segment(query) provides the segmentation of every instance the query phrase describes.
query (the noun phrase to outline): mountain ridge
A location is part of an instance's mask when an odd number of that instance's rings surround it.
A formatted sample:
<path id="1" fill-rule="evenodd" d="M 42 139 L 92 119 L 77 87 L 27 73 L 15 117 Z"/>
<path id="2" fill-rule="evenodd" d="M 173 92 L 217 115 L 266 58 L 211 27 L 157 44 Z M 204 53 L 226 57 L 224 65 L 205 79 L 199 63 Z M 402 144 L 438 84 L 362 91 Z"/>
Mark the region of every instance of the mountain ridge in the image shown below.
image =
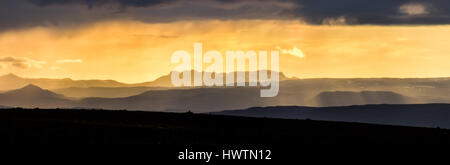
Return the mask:
<path id="1" fill-rule="evenodd" d="M 0 104 L 5 106 L 20 107 L 34 108 L 35 107 L 50 108 L 65 107 L 72 104 L 72 100 L 71 100 L 63 95 L 52 92 L 48 90 L 43 89 L 33 84 L 29 84 L 21 88 L 5 92 L 0 94 Z"/>
<path id="2" fill-rule="evenodd" d="M 47 89 L 58 89 L 76 87 L 80 88 L 99 87 L 111 87 L 109 88 L 118 87 L 174 87 L 171 82 L 171 77 L 170 75 L 174 72 L 170 72 L 170 73 L 162 76 L 154 80 L 140 83 L 125 83 L 114 80 L 98 80 L 94 79 L 88 80 L 74 80 L 70 78 L 55 79 L 47 78 L 23 78 L 14 74 L 10 73 L 2 76 L 0 76 L 0 90 L 10 90 L 17 89 L 28 84 L 34 84 L 40 87 Z M 278 72 L 280 73 L 280 81 L 291 79 L 285 76 L 282 72 Z M 247 78 L 249 72 L 245 72 Z M 239 72 L 233 72 L 234 75 Z M 226 74 L 231 74 L 230 72 Z M 193 73 L 194 71 L 190 71 Z"/>

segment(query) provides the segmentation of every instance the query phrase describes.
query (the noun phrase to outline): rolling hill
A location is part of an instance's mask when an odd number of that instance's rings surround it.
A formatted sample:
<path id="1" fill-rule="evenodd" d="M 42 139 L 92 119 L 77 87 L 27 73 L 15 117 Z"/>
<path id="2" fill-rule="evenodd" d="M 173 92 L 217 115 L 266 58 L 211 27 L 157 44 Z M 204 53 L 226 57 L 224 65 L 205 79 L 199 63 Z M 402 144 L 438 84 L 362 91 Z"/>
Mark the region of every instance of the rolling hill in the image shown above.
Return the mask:
<path id="1" fill-rule="evenodd" d="M 382 105 L 365 105 L 353 106 L 331 107 L 303 107 L 299 106 L 281 107 L 260 107 L 238 110 L 230 110 L 212 113 L 213 114 L 253 117 L 265 117 L 291 119 L 306 119 L 330 121 L 340 121 L 353 122 L 368 123 L 392 125 L 414 126 L 423 127 L 438 127 L 450 129 L 450 104 L 417 104 L 391 105 L 386 104 Z"/>
<path id="2" fill-rule="evenodd" d="M 218 111 L 226 109 L 246 108 L 256 106 L 261 106 L 278 105 L 278 100 L 273 98 L 263 98 L 259 97 L 260 93 L 260 89 L 256 87 L 250 88 L 243 87 L 239 88 L 232 87 L 228 88 L 199 88 L 181 89 L 159 90 L 152 90 L 136 95 L 127 97 L 111 98 L 91 97 L 79 99 L 80 98 L 71 98 L 41 88 L 34 85 L 27 85 L 25 87 L 0 94 L 0 105 L 31 108 L 37 107 L 44 108 L 72 108 L 74 107 L 92 109 L 107 109 L 116 110 L 120 109 L 152 111 L 163 111 L 171 109 L 177 109 L 181 111 L 207 112 L 212 111 Z"/>
<path id="3" fill-rule="evenodd" d="M 177 109 L 182 111 L 186 111 L 190 110 L 194 112 L 198 112 L 219 111 L 225 109 L 230 109 L 246 107 L 261 106 L 277 105 L 278 100 L 275 98 L 263 98 L 259 97 L 260 93 L 260 89 L 255 87 L 253 88 L 244 87 L 240 88 L 234 87 L 229 88 L 204 88 L 182 89 L 160 90 L 145 92 L 139 95 L 121 98 L 87 98 L 83 99 L 78 102 L 78 107 L 84 107 L 108 109 L 118 109 L 141 110 L 163 111 L 170 109 Z"/>
<path id="4" fill-rule="evenodd" d="M 7 109 L 12 107 L 4 106 L 0 105 L 0 109 Z"/>
<path id="5" fill-rule="evenodd" d="M 387 91 L 363 91 L 359 92 L 341 91 L 329 92 L 322 92 L 314 98 L 317 105 L 322 106 L 342 106 L 355 105 L 378 104 L 407 104 L 413 102 L 413 99 L 393 92 Z"/>
<path id="6" fill-rule="evenodd" d="M 95 90 L 86 89 L 84 90 L 76 89 L 83 92 L 77 94 L 87 96 L 94 95 L 107 97 L 96 97 L 76 98 L 68 97 L 48 91 L 33 85 L 29 88 L 14 90 L 0 94 L 1 98 L 0 105 L 26 107 L 59 107 L 70 108 L 74 107 L 85 108 L 108 109 L 122 109 L 152 111 L 166 111 L 185 112 L 189 110 L 196 112 L 204 112 L 221 111 L 227 109 L 243 109 L 252 107 L 271 106 L 329 106 L 352 105 L 375 104 L 400 104 L 423 103 L 420 99 L 404 96 L 393 92 L 379 91 L 349 92 L 322 92 L 315 96 L 315 92 L 308 91 L 308 89 L 302 90 L 295 87 L 286 88 L 285 86 L 280 86 L 280 91 L 278 96 L 271 98 L 260 98 L 260 87 L 224 87 L 216 88 L 212 87 L 184 88 L 155 88 L 142 93 L 141 90 L 150 89 L 143 87 L 135 88 L 131 87 L 111 88 L 95 88 Z M 140 93 L 136 95 L 123 97 L 113 97 L 134 93 Z M 15 93 L 22 93 L 21 95 L 13 94 Z M 73 94 L 77 92 L 70 92 Z M 93 91 L 98 93 L 92 93 Z"/>
<path id="7" fill-rule="evenodd" d="M 62 94 L 68 97 L 82 98 L 91 97 L 115 98 L 122 97 L 127 97 L 140 94 L 147 91 L 154 90 L 166 90 L 169 88 L 159 87 L 147 87 L 143 86 L 141 87 L 89 87 L 85 88 L 81 87 L 74 87 L 57 89 L 51 90 L 55 92 L 55 93 Z"/>
<path id="8" fill-rule="evenodd" d="M 232 115 L 258 117 L 267 117 L 297 119 L 304 119 L 308 118 L 316 120 L 339 121 L 357 122 L 383 124 L 429 127 L 437 127 L 450 128 L 450 104 L 435 104 L 371 105 L 336 107 L 316 107 L 288 106 L 268 107 L 280 105 L 282 101 L 281 98 L 290 96 L 282 93 L 279 97 L 269 98 L 263 98 L 259 97 L 260 88 L 255 87 L 251 88 L 247 87 L 237 88 L 238 87 L 226 88 L 198 88 L 186 89 L 154 90 L 148 91 L 138 95 L 118 98 L 95 98 L 73 99 L 38 87 L 34 85 L 27 85 L 25 87 L 0 94 L 0 105 L 11 107 L 16 107 L 33 108 L 37 107 L 44 108 L 72 108 L 76 107 L 90 109 L 106 109 L 117 110 L 121 109 L 151 111 L 170 111 L 185 112 L 189 110 L 195 112 Z M 334 91 L 330 95 L 334 97 L 323 97 L 329 99 L 336 99 L 339 101 L 345 101 L 345 99 L 356 100 L 352 104 L 373 101 L 386 101 L 395 102 L 404 101 L 405 97 L 391 92 L 369 92 L 341 92 L 336 95 Z M 239 109 L 241 110 L 222 111 L 226 109 Z M 266 107 L 268 108 L 249 108 L 251 107 Z M 364 97 L 367 100 L 362 100 L 358 97 Z M 354 96 L 358 98 L 347 97 L 347 95 Z M 345 97 L 340 95 L 345 93 Z"/>
<path id="9" fill-rule="evenodd" d="M 56 110 L 52 109 L 8 109 L 0 111 L 0 129 L 3 133 L 0 137 L 0 143 L 33 144 L 65 144 L 62 146 L 77 144 L 147 144 L 170 148 L 167 154 L 172 159 L 176 158 L 176 153 L 184 150 L 187 145 L 194 148 L 203 147 L 213 147 L 220 151 L 227 147 L 265 149 L 273 149 L 275 158 L 280 159 L 284 157 L 297 159 L 298 154 L 286 149 L 288 147 L 306 149 L 303 147 L 309 146 L 323 153 L 323 149 L 316 146 L 333 145 L 340 145 L 344 147 L 355 146 L 366 147 L 370 145 L 377 145 L 406 144 L 416 147 L 421 144 L 450 144 L 450 131 L 446 129 L 407 127 L 341 122 L 309 120 L 296 120 L 240 117 L 200 114 L 127 111 L 73 110 L 67 109 Z M 179 149 L 172 148 L 175 144 Z M 339 147 L 336 151 L 342 151 Z M 144 156 L 149 153 L 145 152 Z"/>
<path id="10" fill-rule="evenodd" d="M 74 102 L 62 95 L 54 93 L 48 90 L 41 89 L 40 87 L 31 84 L 19 89 L 6 92 L 0 94 L 0 104 L 6 106 L 16 107 L 20 107 L 35 108 L 33 107 L 48 108 L 69 107 Z"/>

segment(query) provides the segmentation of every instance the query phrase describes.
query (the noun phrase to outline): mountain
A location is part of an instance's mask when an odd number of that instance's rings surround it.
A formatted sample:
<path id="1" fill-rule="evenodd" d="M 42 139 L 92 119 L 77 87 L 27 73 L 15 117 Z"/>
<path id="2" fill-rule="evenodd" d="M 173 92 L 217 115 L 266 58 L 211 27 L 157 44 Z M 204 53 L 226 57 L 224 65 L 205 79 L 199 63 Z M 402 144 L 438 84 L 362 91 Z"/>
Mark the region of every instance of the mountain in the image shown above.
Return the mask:
<path id="1" fill-rule="evenodd" d="M 57 93 L 66 95 L 69 97 L 86 97 L 75 100 L 65 99 L 70 101 L 55 101 L 48 104 L 54 107 L 70 107 L 138 110 L 153 111 L 171 111 L 184 112 L 188 110 L 195 112 L 203 112 L 220 111 L 226 109 L 243 109 L 251 107 L 264 106 L 326 106 L 349 105 L 372 104 L 382 104 L 386 103 L 395 104 L 450 103 L 450 78 L 442 78 L 405 79 L 383 78 L 375 78 L 373 79 L 290 79 L 281 81 L 278 96 L 271 98 L 263 98 L 259 97 L 260 91 L 260 87 L 205 87 L 171 88 L 123 87 L 99 87 L 81 88 L 77 87 L 68 89 L 53 89 Z M 28 107 L 47 106 L 38 101 L 27 101 L 22 104 L 3 104 L 0 100 L 0 105 L 11 106 L 21 106 Z M 15 95 L 7 98 L 13 100 L 21 100 L 22 98 L 14 99 Z M 8 79 L 22 79 L 10 75 Z"/>
<path id="2" fill-rule="evenodd" d="M 255 87 L 252 88 L 248 87 L 232 87 L 228 88 L 222 87 L 224 88 L 204 88 L 182 89 L 160 90 L 150 91 L 134 96 L 119 98 L 87 98 L 83 99 L 78 102 L 78 107 L 86 107 L 108 109 L 148 110 L 155 111 L 173 110 L 182 111 L 190 110 L 194 112 L 200 112 L 219 111 L 224 109 L 245 108 L 256 106 L 261 106 L 278 105 L 278 100 L 275 98 L 260 98 L 260 89 Z"/>
<path id="3" fill-rule="evenodd" d="M 148 82 L 137 84 L 134 85 L 141 86 L 147 86 L 166 87 L 173 87 L 171 80 L 172 73 L 173 74 L 181 74 L 174 71 L 172 72 L 171 72 L 167 75 L 160 77 L 157 79 L 151 82 Z M 225 73 L 221 73 L 221 74 L 223 77 L 223 84 L 226 84 L 226 76 L 232 74 L 234 74 L 234 81 L 236 84 L 237 80 L 237 74 L 240 73 L 244 73 L 245 75 L 245 82 L 249 82 L 249 74 L 252 73 L 256 74 L 258 78 L 259 76 L 259 71 L 255 71 L 247 72 L 249 71 L 245 72 L 237 72 Z M 292 79 L 287 77 L 281 72 L 277 72 L 279 75 L 279 81 L 291 80 L 289 79 Z M 191 73 L 191 84 L 193 84 L 194 80 L 194 74 L 200 72 L 192 70 Z M 272 71 L 267 71 L 270 77 L 271 72 Z M 206 72 L 202 72 L 202 74 L 208 73 Z"/>
<path id="4" fill-rule="evenodd" d="M 99 97 L 108 98 L 127 97 L 140 94 L 147 91 L 152 90 L 166 90 L 169 88 L 159 87 L 89 87 L 85 88 L 81 87 L 72 87 L 68 88 L 64 88 L 52 90 L 58 94 L 62 94 L 68 97 L 84 98 L 89 97 Z"/>
<path id="5" fill-rule="evenodd" d="M 343 106 L 354 105 L 377 104 L 406 104 L 413 101 L 411 99 L 401 95 L 394 92 L 386 91 L 363 91 L 359 92 L 341 91 L 330 92 L 322 92 L 315 97 L 315 102 L 320 106 Z"/>
<path id="6" fill-rule="evenodd" d="M 22 78 L 13 74 L 8 74 L 0 77 L 0 90 L 7 90 L 16 89 L 24 86 L 28 84 L 33 84 L 46 89 L 68 88 L 71 87 L 93 87 L 91 86 L 100 87 L 114 87 L 129 86 L 126 84 L 122 83 L 112 80 L 73 80 L 68 78 L 64 79 L 58 79 L 36 78 Z"/>
<path id="7" fill-rule="evenodd" d="M 73 102 L 67 98 L 62 95 L 54 93 L 48 90 L 45 90 L 37 86 L 31 84 L 22 88 L 6 92 L 0 94 L 0 104 L 2 105 L 16 107 L 22 107 L 35 108 L 33 107 L 49 108 L 64 107 L 69 106 Z"/>
<path id="8" fill-rule="evenodd" d="M 210 114 L 240 116 L 253 117 L 265 117 L 291 119 L 306 119 L 330 121 L 338 121 L 355 122 L 380 124 L 409 126 L 428 127 L 438 127 L 450 129 L 450 104 L 417 104 L 391 105 L 385 104 L 383 105 L 362 105 L 354 106 L 332 107 L 303 107 L 299 106 L 277 107 L 259 107 L 237 110 L 230 110 L 219 112 L 215 112 Z"/>
<path id="9" fill-rule="evenodd" d="M 228 109 L 246 108 L 256 106 L 262 106 L 279 105 L 279 98 L 260 98 L 260 89 L 257 87 L 232 87 L 210 88 L 190 88 L 186 89 L 180 88 L 171 88 L 168 90 L 161 89 L 148 91 L 137 95 L 125 97 L 113 98 L 91 97 L 80 99 L 69 99 L 62 95 L 52 92 L 48 90 L 44 90 L 34 85 L 29 85 L 20 89 L 14 90 L 0 94 L 0 105 L 35 108 L 33 107 L 50 108 L 56 107 L 67 108 L 77 107 L 82 108 L 111 109 L 115 110 L 120 109 L 154 111 L 176 110 L 182 112 L 190 110 L 194 112 L 203 112 L 218 111 Z M 114 93 L 118 89 L 105 88 L 106 92 L 101 94 Z M 133 92 L 138 92 L 143 89 L 138 88 Z M 127 90 L 131 88 L 123 88 L 123 90 Z"/>
<path id="10" fill-rule="evenodd" d="M 167 75 L 157 78 L 156 80 L 142 83 L 129 84 L 118 82 L 114 80 L 73 80 L 69 78 L 61 79 L 35 78 L 23 78 L 13 74 L 9 74 L 0 76 L 0 91 L 10 90 L 19 88 L 24 86 L 28 84 L 34 84 L 40 87 L 53 90 L 57 89 L 70 88 L 77 88 L 83 90 L 83 88 L 98 87 L 108 88 L 127 87 L 173 87 L 171 80 L 171 76 L 172 72 Z M 290 79 L 280 73 L 279 80 L 282 81 Z M 74 91 L 77 89 L 69 89 L 73 91 L 81 93 L 83 91 Z M 246 76 L 248 80 L 248 73 L 250 72 L 245 72 Z M 193 77 L 195 71 L 191 71 Z M 228 74 L 236 74 L 236 72 Z M 76 94 L 68 94 L 71 95 L 78 95 Z M 69 90 L 65 90 L 67 93 Z M 139 92 L 144 92 L 143 90 Z M 96 93 L 95 91 L 91 93 Z"/>
<path id="11" fill-rule="evenodd" d="M 316 154 L 323 152 L 334 154 L 339 153 L 349 156 L 348 150 L 342 151 L 343 146 L 347 148 L 355 146 L 356 152 L 368 155 L 360 149 L 367 148 L 372 151 L 374 146 L 393 146 L 397 148 L 391 151 L 393 155 L 398 156 L 398 145 L 391 144 L 397 144 L 414 147 L 420 145 L 441 146 L 450 143 L 450 130 L 446 129 L 407 127 L 357 123 L 309 120 L 294 120 L 263 118 L 256 118 L 188 113 L 172 113 L 125 111 L 54 109 L 7 109 L 0 111 L 0 128 L 1 132 L 0 143 L 11 144 L 50 144 L 54 145 L 69 144 L 145 144 L 158 149 L 150 152 L 157 154 L 158 160 L 162 157 L 161 161 L 176 160 L 176 152 L 185 150 L 179 146 L 188 146 L 192 148 L 206 148 L 221 152 L 224 146 L 240 146 L 258 149 L 273 149 L 277 151 L 273 156 L 272 160 L 284 160 L 297 159 L 300 153 L 304 158 L 306 153 Z M 114 155 L 121 156 L 125 153 L 129 154 L 131 150 L 113 150 Z M 92 150 L 88 153 L 98 157 L 98 150 Z M 292 152 L 292 149 L 301 150 L 306 152 Z M 386 155 L 388 150 L 384 150 L 382 155 Z M 142 150 L 132 150 L 138 152 L 142 154 Z M 323 148 L 331 146 L 332 150 Z M 285 148 L 293 148 L 290 150 L 282 150 Z M 203 161 L 196 163 L 201 165 Z M 371 158 L 375 157 L 370 153 Z"/>
<path id="12" fill-rule="evenodd" d="M 353 104 L 362 104 L 358 99 L 362 98 L 362 94 L 357 92 L 368 91 L 379 91 L 383 93 L 366 93 L 367 96 L 379 95 L 379 101 L 375 98 L 369 97 L 369 103 L 390 103 L 389 100 L 381 100 L 382 99 L 381 95 L 386 95 L 386 97 L 400 98 L 399 94 L 403 97 L 407 97 L 409 99 L 404 99 L 404 103 L 412 103 L 416 104 L 423 103 L 450 103 L 450 78 L 367 78 L 344 78 L 340 79 L 330 78 L 321 78 L 317 79 L 308 79 L 288 80 L 280 82 L 280 91 L 278 97 L 280 97 L 280 105 L 316 106 L 326 106 L 319 103 L 324 98 L 316 97 L 324 92 L 344 91 L 356 93 L 346 93 L 350 95 L 360 95 L 360 96 L 355 103 L 351 102 Z M 351 100 L 345 100 L 341 99 L 341 101 L 346 102 L 348 106 Z M 327 96 L 332 95 L 331 93 L 323 93 Z M 333 97 L 335 99 L 339 100 L 340 98 Z M 330 98 L 324 101 L 330 101 Z M 386 92 L 394 92 L 392 93 L 384 93 Z M 403 101 L 398 102 L 403 104 Z"/>
<path id="13" fill-rule="evenodd" d="M 4 106 L 0 105 L 0 109 L 7 109 L 12 107 Z"/>

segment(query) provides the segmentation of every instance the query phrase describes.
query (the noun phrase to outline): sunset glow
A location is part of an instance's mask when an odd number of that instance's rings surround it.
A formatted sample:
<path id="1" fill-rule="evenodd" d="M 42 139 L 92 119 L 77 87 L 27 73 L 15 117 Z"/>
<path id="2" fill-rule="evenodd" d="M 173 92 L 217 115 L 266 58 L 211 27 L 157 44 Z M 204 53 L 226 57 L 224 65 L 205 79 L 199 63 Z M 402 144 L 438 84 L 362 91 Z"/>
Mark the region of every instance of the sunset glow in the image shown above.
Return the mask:
<path id="1" fill-rule="evenodd" d="M 230 50 L 270 50 L 299 48 L 304 54 L 305 58 L 299 58 L 285 53 L 280 56 L 280 70 L 288 75 L 303 78 L 330 77 L 438 77 L 450 75 L 450 65 L 448 65 L 450 49 L 446 44 L 450 42 L 450 26 L 315 26 L 296 21 L 252 20 L 242 20 L 240 21 L 195 21 L 152 24 L 137 22 L 105 22 L 83 27 L 65 29 L 44 27 L 2 32 L 0 36 L 0 53 L 2 58 L 11 57 L 24 58 L 26 65 L 14 64 L 5 60 L 1 61 L 1 74 L 14 73 L 27 77 L 69 78 L 80 79 L 111 79 L 131 83 L 148 81 L 169 73 L 175 65 L 170 63 L 171 54 L 177 50 L 193 51 L 193 42 L 203 42 L 205 51 L 213 49 L 221 51 Z"/>

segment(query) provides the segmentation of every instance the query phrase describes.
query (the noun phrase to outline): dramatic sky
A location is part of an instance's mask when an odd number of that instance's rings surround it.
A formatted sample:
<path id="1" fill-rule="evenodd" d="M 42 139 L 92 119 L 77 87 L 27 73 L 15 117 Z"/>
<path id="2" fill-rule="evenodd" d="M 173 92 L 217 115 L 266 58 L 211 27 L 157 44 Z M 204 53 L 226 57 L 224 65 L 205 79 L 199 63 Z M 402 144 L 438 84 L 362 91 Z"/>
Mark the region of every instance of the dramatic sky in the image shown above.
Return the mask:
<path id="1" fill-rule="evenodd" d="M 450 77 L 450 25 L 450 0 L 445 0 L 0 0 L 0 74 L 14 73 L 24 77 L 36 77 L 86 79 L 112 79 L 129 83 L 148 81 L 170 72 L 176 65 L 170 63 L 171 54 L 178 49 L 192 52 L 194 42 L 202 42 L 205 50 L 218 50 L 225 55 L 225 50 L 280 50 L 280 70 L 288 75 L 303 78 L 328 77 Z"/>

